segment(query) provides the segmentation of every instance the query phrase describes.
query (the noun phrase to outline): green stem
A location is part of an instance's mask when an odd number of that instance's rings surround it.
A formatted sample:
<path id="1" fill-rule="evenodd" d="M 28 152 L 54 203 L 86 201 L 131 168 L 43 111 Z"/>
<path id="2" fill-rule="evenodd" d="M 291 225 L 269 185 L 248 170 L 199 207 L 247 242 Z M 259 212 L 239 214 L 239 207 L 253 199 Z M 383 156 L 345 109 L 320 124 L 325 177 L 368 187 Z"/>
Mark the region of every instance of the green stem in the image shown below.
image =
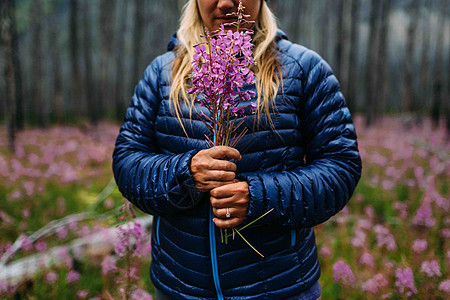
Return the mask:
<path id="1" fill-rule="evenodd" d="M 262 257 L 264 257 L 260 252 L 256 250 L 257 249 L 253 247 L 244 237 L 240 232 L 236 230 L 237 233 L 244 241 L 246 243 L 257 253 Z"/>

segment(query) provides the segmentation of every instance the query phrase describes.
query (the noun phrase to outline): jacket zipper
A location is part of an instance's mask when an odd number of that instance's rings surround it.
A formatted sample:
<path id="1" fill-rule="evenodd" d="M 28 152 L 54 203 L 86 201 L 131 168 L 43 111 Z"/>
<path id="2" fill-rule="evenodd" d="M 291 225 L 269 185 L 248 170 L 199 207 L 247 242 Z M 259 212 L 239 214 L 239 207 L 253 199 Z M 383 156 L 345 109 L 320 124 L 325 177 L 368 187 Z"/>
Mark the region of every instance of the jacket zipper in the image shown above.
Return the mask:
<path id="1" fill-rule="evenodd" d="M 160 216 L 157 216 L 156 219 L 155 231 L 156 235 L 156 240 L 158 246 L 160 244 L 159 235 L 160 220 Z"/>
<path id="2" fill-rule="evenodd" d="M 217 294 L 217 296 L 219 300 L 223 300 L 224 298 L 222 293 L 219 279 L 218 266 L 217 257 L 216 246 L 215 229 L 215 225 L 213 221 L 212 220 L 214 216 L 212 210 L 212 206 L 210 206 L 209 228 L 210 245 L 211 255 L 212 270 L 214 282 Z"/>
<path id="3" fill-rule="evenodd" d="M 293 229 L 291 231 L 291 247 L 294 247 L 296 243 L 296 231 L 297 230 Z"/>

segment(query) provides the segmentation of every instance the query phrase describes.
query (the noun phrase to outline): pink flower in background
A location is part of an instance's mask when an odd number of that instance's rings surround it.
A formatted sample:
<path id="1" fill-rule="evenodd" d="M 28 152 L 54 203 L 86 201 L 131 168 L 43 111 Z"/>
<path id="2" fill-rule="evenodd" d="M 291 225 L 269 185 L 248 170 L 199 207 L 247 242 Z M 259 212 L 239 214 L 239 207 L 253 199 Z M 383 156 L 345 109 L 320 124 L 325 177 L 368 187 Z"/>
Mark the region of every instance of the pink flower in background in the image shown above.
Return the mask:
<path id="1" fill-rule="evenodd" d="M 374 259 L 373 257 L 370 253 L 366 252 L 365 253 L 361 255 L 359 262 L 362 265 L 366 265 L 370 267 L 373 267 L 374 265 Z"/>
<path id="2" fill-rule="evenodd" d="M 442 281 L 439 285 L 438 289 L 441 291 L 448 293 L 450 293 L 450 280 L 444 280 L 446 281 Z"/>
<path id="3" fill-rule="evenodd" d="M 71 269 L 73 266 L 73 259 L 71 255 L 70 255 L 67 247 L 63 246 L 64 247 L 60 247 L 56 252 L 56 255 L 65 265 L 68 269 Z"/>
<path id="4" fill-rule="evenodd" d="M 381 225 L 377 224 L 376 226 L 375 224 L 374 230 L 377 236 L 376 235 L 377 241 L 377 247 L 384 247 L 389 250 L 396 250 L 397 246 L 394 237 L 390 232 L 389 229 Z"/>
<path id="5" fill-rule="evenodd" d="M 415 225 L 429 227 L 427 228 L 432 227 L 436 224 L 436 220 L 433 218 L 432 213 L 432 209 L 430 205 L 426 203 L 423 203 L 419 208 L 416 213 L 415 217 L 413 218 L 412 223 Z"/>
<path id="6" fill-rule="evenodd" d="M 103 258 L 101 265 L 102 270 L 102 274 L 105 275 L 109 274 L 110 272 L 114 272 L 117 270 L 116 261 L 114 257 L 110 255 L 108 255 Z"/>
<path id="7" fill-rule="evenodd" d="M 42 240 L 38 240 L 35 244 L 35 249 L 39 252 L 41 252 L 47 250 L 47 244 L 46 242 Z"/>
<path id="8" fill-rule="evenodd" d="M 428 245 L 427 241 L 425 240 L 420 239 L 416 239 L 413 243 L 413 251 L 417 253 L 421 253 L 427 249 Z"/>
<path id="9" fill-rule="evenodd" d="M 368 292 L 370 292 L 376 294 L 379 290 L 379 289 L 384 287 L 388 285 L 388 282 L 384 275 L 380 273 L 378 273 L 372 278 L 368 280 L 362 284 L 362 290 Z"/>
<path id="10" fill-rule="evenodd" d="M 153 300 L 152 296 L 147 292 L 139 288 L 137 288 L 132 292 L 131 297 L 132 300 Z"/>
<path id="11" fill-rule="evenodd" d="M 78 298 L 82 299 L 86 299 L 88 296 L 89 295 L 89 291 L 87 290 L 81 290 L 77 292 L 76 295 Z"/>
<path id="12" fill-rule="evenodd" d="M 344 260 L 340 259 L 333 265 L 333 278 L 335 282 L 340 282 L 346 285 L 349 285 L 353 287 L 356 280 L 350 266 L 344 261 Z"/>
<path id="13" fill-rule="evenodd" d="M 399 217 L 405 219 L 408 217 L 408 206 L 407 204 L 402 202 L 396 201 L 393 206 L 398 212 Z"/>
<path id="14" fill-rule="evenodd" d="M 322 246 L 320 249 L 320 255 L 326 257 L 331 257 L 332 253 L 331 249 L 327 246 Z"/>
<path id="15" fill-rule="evenodd" d="M 441 235 L 443 238 L 450 239 L 450 228 L 443 228 L 441 231 Z"/>
<path id="16" fill-rule="evenodd" d="M 67 228 L 64 226 L 60 227 L 56 230 L 56 236 L 58 240 L 63 240 L 67 238 L 68 234 L 69 233 Z"/>
<path id="17" fill-rule="evenodd" d="M 59 277 L 58 274 L 53 271 L 48 272 L 45 276 L 45 278 L 46 282 L 51 283 L 53 283 L 57 281 Z"/>
<path id="18" fill-rule="evenodd" d="M 439 264 L 437 260 L 433 260 L 431 261 L 423 261 L 421 265 L 421 272 L 425 274 L 429 277 L 438 277 L 442 276 L 441 271 L 440 273 L 440 268 Z"/>
<path id="19" fill-rule="evenodd" d="M 66 282 L 68 283 L 72 283 L 76 282 L 80 280 L 80 275 L 77 271 L 71 270 L 70 270 L 67 275 L 66 278 Z"/>
<path id="20" fill-rule="evenodd" d="M 418 293 L 417 289 L 414 284 L 414 280 L 413 273 L 411 269 L 412 268 L 406 267 L 408 268 L 397 268 L 395 272 L 396 280 L 395 285 L 399 288 L 399 292 L 402 293 L 406 293 L 407 296 L 412 296 L 412 294 L 416 294 Z"/>
<path id="21" fill-rule="evenodd" d="M 355 247 L 363 247 L 365 243 L 366 239 L 366 235 L 367 236 L 365 232 L 359 228 L 356 228 L 355 231 L 355 235 L 351 240 L 351 244 Z"/>

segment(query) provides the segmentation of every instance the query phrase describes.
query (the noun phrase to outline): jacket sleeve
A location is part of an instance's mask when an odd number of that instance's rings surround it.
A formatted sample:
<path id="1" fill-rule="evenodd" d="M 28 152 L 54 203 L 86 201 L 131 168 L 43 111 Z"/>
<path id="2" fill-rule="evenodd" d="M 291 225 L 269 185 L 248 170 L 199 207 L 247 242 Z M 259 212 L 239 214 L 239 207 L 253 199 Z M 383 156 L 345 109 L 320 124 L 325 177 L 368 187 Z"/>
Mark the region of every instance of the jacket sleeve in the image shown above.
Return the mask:
<path id="1" fill-rule="evenodd" d="M 302 132 L 305 142 L 305 152 L 306 164 L 291 171 L 267 173 L 252 173 L 245 176 L 249 185 L 250 201 L 246 223 L 256 219 L 270 209 L 275 210 L 259 221 L 265 223 L 276 222 L 283 226 L 296 227 L 312 227 L 324 222 L 341 210 L 346 204 L 351 196 L 359 180 L 361 172 L 361 161 L 357 146 L 355 129 L 337 80 L 327 63 L 311 50 L 307 52 L 298 63 L 308 71 L 299 75 L 303 83 L 303 100 L 304 105 L 300 108 Z"/>
<path id="2" fill-rule="evenodd" d="M 161 154 L 157 144 L 155 126 L 160 101 L 159 97 L 158 84 L 160 70 L 158 70 L 158 59 L 155 59 L 145 72 L 142 78 L 135 89 L 135 93 L 127 110 L 124 123 L 117 138 L 113 155 L 113 171 L 116 182 L 121 193 L 126 198 L 144 212 L 159 215 L 172 214 L 195 206 L 200 200 L 202 195 L 195 187 L 190 168 L 191 158 L 196 154 L 195 150 L 175 155 Z"/>

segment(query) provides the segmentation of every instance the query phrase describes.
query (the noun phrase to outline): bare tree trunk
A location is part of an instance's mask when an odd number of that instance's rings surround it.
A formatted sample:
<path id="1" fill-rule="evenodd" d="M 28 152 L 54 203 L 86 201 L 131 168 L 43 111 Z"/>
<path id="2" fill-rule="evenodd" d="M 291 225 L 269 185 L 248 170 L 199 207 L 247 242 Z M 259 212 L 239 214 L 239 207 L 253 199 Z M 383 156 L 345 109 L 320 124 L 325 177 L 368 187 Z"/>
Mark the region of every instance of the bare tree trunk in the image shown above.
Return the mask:
<path id="1" fill-rule="evenodd" d="M 328 2 L 327 0 L 323 0 L 322 15 L 321 20 L 322 18 L 322 28 L 320 44 L 321 43 L 320 49 L 324 58 L 329 59 L 329 48 L 330 44 L 329 37 L 329 15 Z"/>
<path id="2" fill-rule="evenodd" d="M 101 0 L 100 5 L 100 70 L 100 101 L 101 112 L 110 111 L 110 104 L 113 97 L 111 91 L 112 84 L 111 75 L 114 72 L 112 66 L 112 57 L 111 45 L 114 37 L 113 33 L 114 33 L 113 19 L 115 13 L 116 1 L 114 0 Z"/>
<path id="3" fill-rule="evenodd" d="M 84 8 L 83 17 L 84 45 L 83 50 L 84 50 L 85 76 L 85 83 L 84 85 L 86 93 L 87 107 L 89 118 L 91 123 L 95 125 L 98 123 L 99 116 L 98 99 L 94 95 L 93 89 L 92 62 L 91 30 L 92 24 L 91 25 L 90 6 L 91 0 L 85 0 L 83 4 Z"/>
<path id="4" fill-rule="evenodd" d="M 24 108 L 23 99 L 24 99 L 22 83 L 22 75 L 21 71 L 20 54 L 19 39 L 18 37 L 16 19 L 16 0 L 10 1 L 12 14 L 11 17 L 11 24 L 10 28 L 11 30 L 12 46 L 12 50 L 15 80 L 14 79 L 15 85 L 16 109 L 15 117 L 16 119 L 16 129 L 20 130 L 24 128 Z"/>
<path id="5" fill-rule="evenodd" d="M 365 68 L 366 72 L 366 104 L 365 108 L 366 114 L 366 126 L 371 126 L 375 119 L 376 103 L 377 99 L 375 93 L 375 89 L 376 75 L 374 71 L 376 69 L 377 61 L 377 52 L 375 47 L 376 43 L 377 24 L 378 8 L 378 0 L 371 0 L 370 17 L 370 24 L 367 49 L 366 64 Z"/>
<path id="6" fill-rule="evenodd" d="M 360 0 L 352 0 L 351 13 L 351 22 L 350 45 L 349 66 L 348 71 L 349 71 L 347 84 L 347 100 L 350 111 L 356 110 L 356 102 L 357 94 L 356 90 L 357 84 L 357 70 L 359 50 L 359 33 L 360 11 Z"/>
<path id="7" fill-rule="evenodd" d="M 55 111 L 56 119 L 58 123 L 62 123 L 64 118 L 64 110 L 63 95 L 62 78 L 63 78 L 61 70 L 61 51 L 58 36 L 58 30 L 60 27 L 58 20 L 58 15 L 55 11 L 52 17 L 49 35 L 49 42 L 51 46 L 50 48 L 52 53 L 51 57 L 52 63 L 52 72 L 54 89 L 55 105 Z"/>
<path id="8" fill-rule="evenodd" d="M 382 0 L 380 4 L 382 8 L 380 12 L 379 42 L 378 47 L 378 51 L 376 71 L 377 77 L 376 82 L 376 86 L 375 90 L 378 95 L 376 115 L 378 116 L 385 111 L 386 105 L 387 95 L 386 90 L 387 86 L 386 73 L 387 60 L 388 40 L 389 19 L 391 7 L 391 0 Z"/>
<path id="9" fill-rule="evenodd" d="M 78 37 L 78 0 L 70 0 L 70 33 L 69 40 L 71 61 L 72 83 L 72 103 L 73 107 L 70 109 L 75 113 L 75 117 L 78 118 L 83 115 L 84 109 L 84 102 L 82 98 L 81 87 L 81 76 L 79 67 L 78 62 L 78 52 L 79 48 Z"/>
<path id="10" fill-rule="evenodd" d="M 408 29 L 406 51 L 406 55 L 404 77 L 404 87 L 402 100 L 403 104 L 403 111 L 408 112 L 415 111 L 417 107 L 417 103 L 414 87 L 414 78 L 413 76 L 415 44 L 416 38 L 417 25 L 419 0 L 412 0 L 410 3 L 409 10 L 410 20 Z"/>
<path id="11" fill-rule="evenodd" d="M 344 78 L 343 73 L 344 56 L 345 32 L 344 20 L 345 16 L 344 11 L 345 0 L 336 0 L 337 16 L 337 39 L 335 47 L 336 69 L 335 73 L 340 81 L 342 82 Z"/>
<path id="12" fill-rule="evenodd" d="M 42 35 L 42 27 L 43 5 L 42 0 L 35 0 L 31 8 L 31 12 L 33 23 L 32 36 L 33 54 L 32 63 L 33 67 L 32 78 L 32 100 L 34 104 L 32 107 L 34 106 L 33 113 L 37 114 L 37 122 L 40 127 L 46 127 L 46 121 L 44 115 L 44 105 L 42 93 L 42 81 L 43 77 L 42 62 L 42 51 L 41 47 Z"/>
<path id="13" fill-rule="evenodd" d="M 12 0 L 5 0 L 0 5 L 0 38 L 5 57 L 4 69 L 4 73 L 6 84 L 6 117 L 8 136 L 8 146 L 11 152 L 15 153 L 15 128 L 16 130 L 15 122 L 16 106 L 15 83 L 15 67 L 13 61 L 13 44 L 11 32 L 12 21 L 14 12 L 13 9 Z"/>
<path id="14" fill-rule="evenodd" d="M 421 107 L 429 107 L 429 101 L 428 99 L 431 92 L 429 88 L 430 70 L 430 58 L 429 54 L 430 50 L 430 35 L 431 21 L 429 17 L 433 8 L 433 1 L 429 1 L 424 4 L 423 10 L 423 15 L 422 19 L 423 24 L 422 29 L 422 51 L 421 55 L 420 76 L 421 81 L 420 83 L 421 89 L 420 98 L 419 100 Z"/>
<path id="15" fill-rule="evenodd" d="M 440 14 L 438 23 L 439 25 L 436 43 L 435 52 L 435 60 L 434 77 L 432 99 L 432 108 L 431 110 L 433 123 L 436 127 L 439 125 L 441 109 L 446 110 L 447 103 L 446 105 L 442 98 L 444 84 L 443 79 L 443 65 L 444 61 L 443 57 L 444 37 L 444 28 L 447 6 L 447 0 L 440 0 Z"/>
<path id="16" fill-rule="evenodd" d="M 134 48 L 133 55 L 133 71 L 132 75 L 134 80 L 132 80 L 133 84 L 140 78 L 142 72 L 140 71 L 142 59 L 141 58 L 143 34 L 144 20 L 143 10 L 144 0 L 135 0 L 135 13 L 134 36 L 134 40 L 133 44 Z"/>
<path id="17" fill-rule="evenodd" d="M 116 40 L 116 61 L 117 69 L 115 73 L 116 77 L 115 88 L 115 114 L 117 120 L 122 120 L 124 115 L 125 110 L 124 95 L 124 59 L 125 45 L 126 23 L 127 16 L 128 10 L 128 5 L 125 3 L 119 3 L 119 7 L 120 14 L 117 14 L 120 16 L 119 23 L 119 29 L 117 33 Z"/>

